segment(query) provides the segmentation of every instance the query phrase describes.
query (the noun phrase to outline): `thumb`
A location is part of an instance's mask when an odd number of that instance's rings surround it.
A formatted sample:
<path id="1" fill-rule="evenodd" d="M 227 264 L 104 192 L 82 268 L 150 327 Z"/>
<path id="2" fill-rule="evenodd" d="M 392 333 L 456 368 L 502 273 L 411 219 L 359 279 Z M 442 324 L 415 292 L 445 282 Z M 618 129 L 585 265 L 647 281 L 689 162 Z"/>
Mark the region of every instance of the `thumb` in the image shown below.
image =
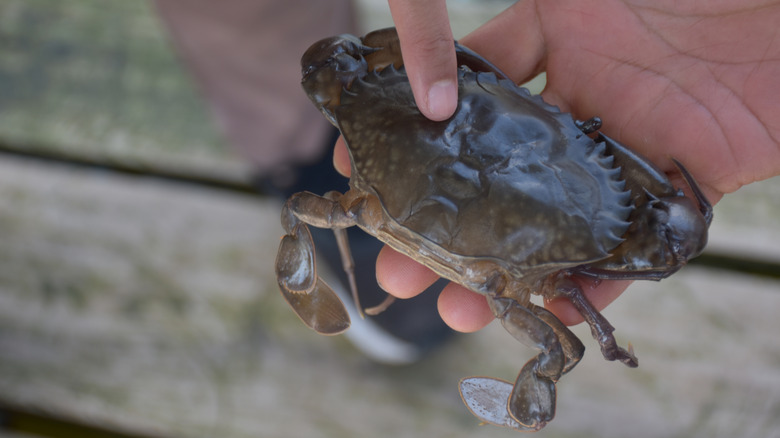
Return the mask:
<path id="1" fill-rule="evenodd" d="M 453 114 L 457 105 L 457 69 L 453 38 L 446 7 L 445 0 L 388 0 L 393 18 L 399 37 L 405 67 L 418 108 L 428 118 L 434 120 L 444 120 Z"/>

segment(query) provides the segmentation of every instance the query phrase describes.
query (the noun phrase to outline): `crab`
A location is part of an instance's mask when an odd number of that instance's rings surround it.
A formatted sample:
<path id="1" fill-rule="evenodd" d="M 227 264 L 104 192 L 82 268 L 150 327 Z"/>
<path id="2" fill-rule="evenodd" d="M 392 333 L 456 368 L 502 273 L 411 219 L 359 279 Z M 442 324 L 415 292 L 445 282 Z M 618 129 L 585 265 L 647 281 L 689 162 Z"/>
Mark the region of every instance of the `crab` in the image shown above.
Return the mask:
<path id="1" fill-rule="evenodd" d="M 430 121 L 418 111 L 403 65 L 397 34 L 391 27 L 363 36 L 341 35 L 315 42 L 302 56 L 302 86 L 312 101 L 345 138 L 351 161 L 350 189 L 346 193 L 330 192 L 320 195 L 302 191 L 290 197 L 282 208 L 281 221 L 286 234 L 281 240 L 275 268 L 281 293 L 305 325 L 322 334 L 339 334 L 351 324 L 344 303 L 318 275 L 310 225 L 335 231 L 354 301 L 360 310 L 345 227 L 357 226 L 442 276 L 486 297 L 493 314 L 513 337 L 539 352 L 522 367 L 514 383 L 484 376 L 461 379 L 459 390 L 468 409 L 483 422 L 525 431 L 538 431 L 555 416 L 556 382 L 574 367 L 585 353 L 583 343 L 553 314 L 530 299 L 534 293 L 549 299 L 566 297 L 585 318 L 606 359 L 635 367 L 639 363 L 632 350 L 618 346 L 609 323 L 587 299 L 573 275 L 599 279 L 662 279 L 674 273 L 704 249 L 713 208 L 683 164 L 672 159 L 692 193 L 692 198 L 673 186 L 667 176 L 644 157 L 598 131 L 601 125 L 599 118 L 579 121 L 512 82 L 493 64 L 457 42 L 459 99 L 456 114 L 444 121 Z"/>

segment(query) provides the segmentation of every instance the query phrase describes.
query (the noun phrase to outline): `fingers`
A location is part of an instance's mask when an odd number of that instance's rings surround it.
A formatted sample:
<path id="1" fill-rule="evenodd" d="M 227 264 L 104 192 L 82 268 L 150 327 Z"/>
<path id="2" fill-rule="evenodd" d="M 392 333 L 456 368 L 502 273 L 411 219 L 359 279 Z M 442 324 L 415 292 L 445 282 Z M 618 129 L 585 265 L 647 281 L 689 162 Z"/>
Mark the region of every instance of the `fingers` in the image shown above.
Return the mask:
<path id="1" fill-rule="evenodd" d="M 438 300 L 438 306 L 439 312 L 443 320 L 454 330 L 468 333 L 477 331 L 483 328 L 493 320 L 494 316 L 489 308 L 485 296 L 478 294 L 467 289 L 460 285 L 453 283 L 449 283 L 441 293 Z"/>
<path id="2" fill-rule="evenodd" d="M 410 298 L 423 292 L 439 278 L 433 271 L 389 247 L 385 246 L 380 252 L 376 266 L 377 280 L 384 290 L 399 298 Z M 441 293 L 438 300 L 438 307 L 442 318 L 452 329 L 463 332 L 474 332 L 486 326 L 493 318 L 485 297 L 454 283 L 449 283 Z"/>
<path id="3" fill-rule="evenodd" d="M 482 26 L 458 41 L 475 51 L 496 65 L 518 84 L 530 80 L 545 69 L 545 44 L 535 1 L 523 1 L 517 2 Z"/>
<path id="4" fill-rule="evenodd" d="M 418 108 L 426 117 L 437 121 L 446 119 L 454 113 L 457 105 L 457 67 L 452 33 L 447 13 L 445 0 L 388 0 L 392 16 L 398 32 L 406 70 Z"/>
<path id="5" fill-rule="evenodd" d="M 350 160 L 345 141 L 343 136 L 339 136 L 335 144 L 334 148 L 333 159 L 333 163 L 336 170 L 342 175 L 346 177 L 350 177 L 351 171 Z"/>
<path id="6" fill-rule="evenodd" d="M 376 271 L 377 281 L 385 291 L 399 298 L 410 298 L 417 295 L 422 292 L 434 283 L 440 277 L 431 270 L 408 257 L 394 250 L 386 245 L 380 252 L 377 258 L 376 267 Z"/>
<path id="7" fill-rule="evenodd" d="M 418 108 L 427 117 L 433 120 L 444 120 L 453 114 L 457 105 L 457 63 L 445 0 L 387 0 L 398 32 L 405 66 Z M 544 70 L 545 44 L 534 0 L 516 3 L 481 27 L 462 39 L 461 43 L 479 53 L 503 70 L 516 82 L 521 83 L 531 79 Z"/>
<path id="8" fill-rule="evenodd" d="M 377 280 L 384 290 L 400 299 L 410 298 L 423 292 L 439 278 L 433 271 L 385 245 L 377 258 L 376 267 Z M 473 332 L 479 330 L 492 321 L 494 317 L 488 306 L 485 297 L 454 283 L 449 283 L 442 292 L 438 300 L 439 311 L 442 318 L 452 329 L 463 332 Z M 613 301 L 630 285 L 632 281 L 606 281 L 596 282 L 590 279 L 575 277 L 586 296 L 597 309 L 601 310 Z M 576 325 L 583 321 L 582 316 L 566 298 L 545 301 L 545 307 L 552 312 L 567 326 Z"/>

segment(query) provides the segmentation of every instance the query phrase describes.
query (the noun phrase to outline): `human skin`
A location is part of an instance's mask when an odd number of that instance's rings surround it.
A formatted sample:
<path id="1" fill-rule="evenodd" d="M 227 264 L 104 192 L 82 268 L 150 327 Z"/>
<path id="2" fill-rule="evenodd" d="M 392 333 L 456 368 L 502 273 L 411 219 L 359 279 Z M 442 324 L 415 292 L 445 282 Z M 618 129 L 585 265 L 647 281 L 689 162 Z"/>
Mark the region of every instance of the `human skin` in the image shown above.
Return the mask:
<path id="1" fill-rule="evenodd" d="M 712 203 L 744 185 L 780 174 L 780 26 L 780 2 L 762 1 L 733 2 L 577 0 L 527 0 L 516 3 L 459 42 L 493 62 L 519 84 L 545 71 L 548 77 L 543 99 L 582 120 L 597 115 L 603 119 L 602 131 L 648 157 L 666 173 L 678 187 L 685 187 L 669 157 L 675 157 L 688 167 Z M 388 0 L 401 42 L 405 65 L 419 109 L 432 120 L 444 120 L 453 113 L 457 102 L 455 56 L 444 0 Z M 377 260 L 377 278 L 383 289 L 402 299 L 421 293 L 438 278 L 432 271 L 385 246 Z M 466 332 L 477 331 L 493 319 L 484 297 L 452 283 L 439 296 L 439 314 L 454 329 Z M 574 277 L 592 303 L 601 310 L 620 295 L 631 282 L 606 280 L 596 285 L 588 279 Z M 568 326 L 583 321 L 579 314 L 566 300 L 554 300 L 544 304 Z M 341 138 L 333 155 L 337 170 L 348 176 L 350 163 Z"/>

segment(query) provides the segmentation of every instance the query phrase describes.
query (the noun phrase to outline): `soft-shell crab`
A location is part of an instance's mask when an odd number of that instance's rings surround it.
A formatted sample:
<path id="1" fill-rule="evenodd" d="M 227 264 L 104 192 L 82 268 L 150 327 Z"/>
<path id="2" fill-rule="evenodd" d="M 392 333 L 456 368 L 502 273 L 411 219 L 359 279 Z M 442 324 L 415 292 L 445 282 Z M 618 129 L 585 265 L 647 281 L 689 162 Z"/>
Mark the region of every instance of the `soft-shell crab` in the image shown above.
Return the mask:
<path id="1" fill-rule="evenodd" d="M 459 385 L 465 405 L 482 421 L 523 430 L 539 430 L 554 417 L 557 380 L 579 362 L 585 347 L 553 314 L 531 302 L 531 294 L 568 298 L 585 318 L 606 359 L 638 366 L 632 351 L 618 346 L 606 319 L 589 303 L 571 276 L 582 275 L 603 279 L 661 279 L 673 273 L 703 250 L 713 210 L 690 174 L 678 161 L 674 162 L 696 198 L 695 202 L 673 187 L 668 178 L 649 161 L 605 135 L 587 136 L 600 128 L 600 120 L 578 121 L 511 82 L 491 63 L 458 43 L 459 104 L 456 113 L 447 121 L 433 122 L 421 115 L 414 102 L 394 29 L 383 29 L 359 38 L 348 34 L 325 39 L 313 44 L 302 57 L 303 88 L 317 107 L 344 135 L 351 159 L 350 190 L 345 193 L 330 192 L 322 196 L 306 192 L 294 194 L 283 207 L 282 224 L 287 233 L 282 240 L 275 265 L 281 292 L 304 323 L 319 333 L 336 335 L 349 327 L 349 318 L 342 302 L 317 275 L 312 238 L 307 225 L 335 230 L 348 274 L 352 264 L 343 228 L 356 225 L 446 278 L 486 296 L 494 315 L 517 340 L 540 351 L 524 365 L 514 383 L 483 377 L 464 378 Z M 350 284 L 357 303 L 354 281 Z"/>

